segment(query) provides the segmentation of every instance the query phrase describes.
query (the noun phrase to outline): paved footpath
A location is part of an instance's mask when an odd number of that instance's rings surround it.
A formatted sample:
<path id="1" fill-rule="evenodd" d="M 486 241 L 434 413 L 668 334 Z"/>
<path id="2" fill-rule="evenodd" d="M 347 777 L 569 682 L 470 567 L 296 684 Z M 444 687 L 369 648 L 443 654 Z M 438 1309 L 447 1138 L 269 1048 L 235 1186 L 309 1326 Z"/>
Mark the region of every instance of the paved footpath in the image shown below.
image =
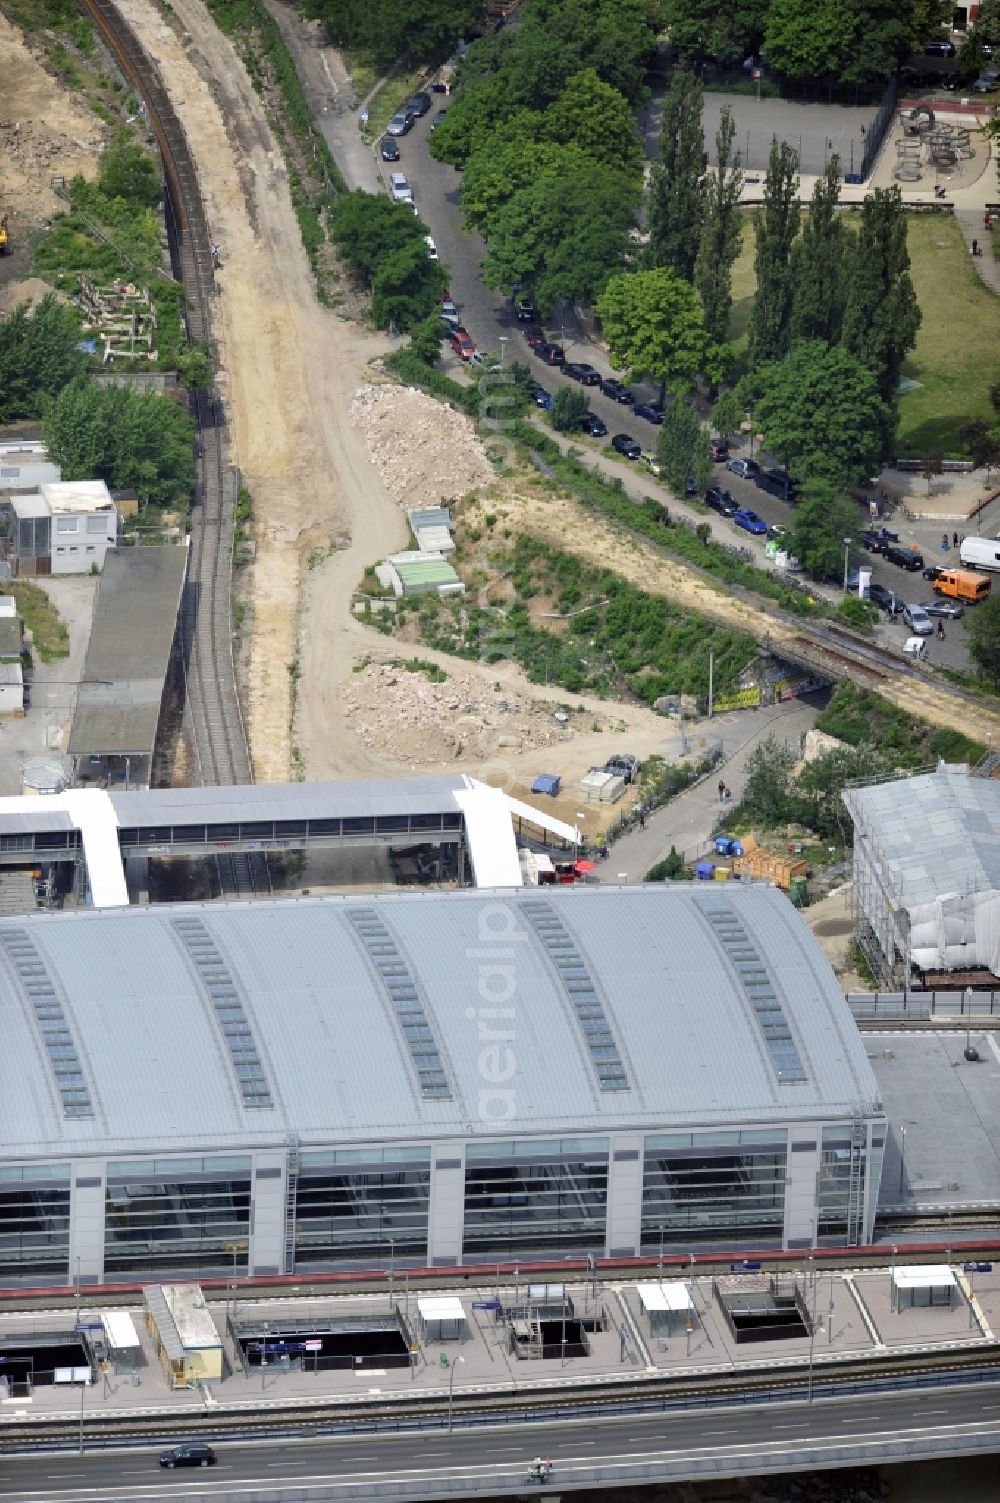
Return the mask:
<path id="1" fill-rule="evenodd" d="M 738 804 L 744 787 L 747 757 L 769 734 L 797 749 L 804 733 L 813 726 L 818 710 L 806 700 L 795 700 L 759 710 L 731 712 L 690 724 L 687 728 L 689 745 L 694 749 L 700 735 L 710 742 L 721 737 L 724 761 L 709 777 L 683 793 L 648 818 L 645 827 L 623 837 L 612 846 L 607 861 L 599 866 L 601 880 L 612 883 L 624 878 L 640 883 L 649 869 L 669 853 L 671 845 L 693 860 L 710 840 L 723 811 L 717 788 L 721 778 L 732 792 L 732 808 Z"/>

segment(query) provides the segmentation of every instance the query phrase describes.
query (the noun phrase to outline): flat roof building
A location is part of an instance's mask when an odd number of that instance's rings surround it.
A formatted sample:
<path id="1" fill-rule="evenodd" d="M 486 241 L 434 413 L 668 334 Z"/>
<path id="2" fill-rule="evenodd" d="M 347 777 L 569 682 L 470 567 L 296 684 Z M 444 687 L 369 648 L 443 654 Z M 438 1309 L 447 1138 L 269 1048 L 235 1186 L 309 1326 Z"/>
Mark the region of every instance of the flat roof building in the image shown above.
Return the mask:
<path id="1" fill-rule="evenodd" d="M 86 573 L 103 568 L 108 551 L 118 546 L 118 515 L 105 482 L 100 480 L 67 482 L 56 480 L 39 486 L 38 493 L 14 494 L 11 504 L 15 519 L 14 554 L 18 575 Z"/>
<path id="2" fill-rule="evenodd" d="M 406 1263 L 428 1267 L 575 1255 L 860 1243 L 871 1235 L 885 1136 L 884 1112 L 864 1046 L 825 957 L 789 901 L 772 888 L 656 884 L 649 887 L 416 893 L 37 914 L 0 922 L 0 989 L 6 1018 L 0 1075 L 0 1281 L 29 1283 L 168 1279 L 247 1271 L 259 1275 Z"/>

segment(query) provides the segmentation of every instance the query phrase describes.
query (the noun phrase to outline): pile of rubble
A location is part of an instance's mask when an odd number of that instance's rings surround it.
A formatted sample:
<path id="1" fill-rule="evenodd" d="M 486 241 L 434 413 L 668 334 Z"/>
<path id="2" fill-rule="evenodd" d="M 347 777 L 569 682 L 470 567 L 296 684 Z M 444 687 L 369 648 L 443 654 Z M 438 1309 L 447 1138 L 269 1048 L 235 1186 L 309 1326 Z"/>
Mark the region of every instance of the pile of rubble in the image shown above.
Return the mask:
<path id="1" fill-rule="evenodd" d="M 447 680 L 436 684 L 421 671 L 412 671 L 398 663 L 369 663 L 353 674 L 342 700 L 344 718 L 365 746 L 413 765 L 451 764 L 460 759 L 467 763 L 485 760 L 506 749 L 510 754 L 565 742 L 573 733 L 554 719 L 553 708 L 516 695 L 511 690 L 488 685 L 474 673 L 449 671 Z"/>
<path id="2" fill-rule="evenodd" d="M 99 134 L 90 139 L 70 137 L 44 123 L 31 120 L 13 121 L 0 120 L 0 157 L 33 177 L 57 164 L 64 170 L 70 158 L 93 154 L 100 149 L 101 139 Z"/>
<path id="3" fill-rule="evenodd" d="M 359 387 L 351 407 L 351 419 L 363 434 L 375 464 L 393 498 L 409 507 L 446 503 L 493 482 L 496 476 L 470 419 L 417 389 L 388 385 Z"/>

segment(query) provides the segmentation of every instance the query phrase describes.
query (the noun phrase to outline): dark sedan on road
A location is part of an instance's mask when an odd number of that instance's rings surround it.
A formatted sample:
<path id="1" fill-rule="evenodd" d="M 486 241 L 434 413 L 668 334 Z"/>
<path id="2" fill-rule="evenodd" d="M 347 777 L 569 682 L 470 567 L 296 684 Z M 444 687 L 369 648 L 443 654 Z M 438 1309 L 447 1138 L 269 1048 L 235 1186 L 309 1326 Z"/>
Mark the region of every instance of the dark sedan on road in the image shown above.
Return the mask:
<path id="1" fill-rule="evenodd" d="M 755 460 L 739 458 L 737 459 L 729 459 L 726 463 L 726 469 L 742 478 L 753 479 L 759 471 L 759 466 Z"/>
<path id="2" fill-rule="evenodd" d="M 607 435 L 608 431 L 607 427 L 603 420 L 596 414 L 588 412 L 582 420 L 582 430 L 590 436 L 599 438 Z"/>
<path id="3" fill-rule="evenodd" d="M 621 382 L 613 378 L 605 378 L 600 383 L 601 391 L 612 400 L 622 405 L 632 405 L 634 398 L 632 391 Z"/>
<path id="4" fill-rule="evenodd" d="M 201 1442 L 192 1442 L 179 1445 L 161 1453 L 159 1460 L 160 1466 L 170 1469 L 180 1466 L 196 1466 L 207 1467 L 216 1463 L 217 1457 L 211 1446 Z"/>
<path id="5" fill-rule="evenodd" d="M 535 324 L 539 321 L 540 316 L 538 308 L 531 298 L 519 300 L 515 307 L 516 317 L 519 322 Z"/>
<path id="6" fill-rule="evenodd" d="M 527 343 L 531 349 L 537 351 L 540 347 L 546 343 L 544 331 L 539 325 L 531 325 L 523 331 Z"/>
<path id="7" fill-rule="evenodd" d="M 618 433 L 611 439 L 611 446 L 616 452 L 631 460 L 637 461 L 641 454 L 641 447 L 630 435 L 623 433 Z"/>
<path id="8" fill-rule="evenodd" d="M 637 403 L 633 409 L 635 415 L 639 416 L 656 425 L 662 425 L 664 418 L 664 409 L 656 403 Z"/>
<path id="9" fill-rule="evenodd" d="M 878 606 L 888 614 L 895 616 L 901 613 L 904 603 L 895 593 L 884 586 L 874 583 L 868 586 L 867 597 L 873 604 Z"/>
<path id="10" fill-rule="evenodd" d="M 535 404 L 542 409 L 549 409 L 552 405 L 553 399 L 550 393 L 540 384 L 536 384 L 533 389 L 532 393 Z"/>
<path id="11" fill-rule="evenodd" d="M 964 608 L 962 604 L 956 601 L 938 597 L 933 600 L 921 603 L 922 610 L 928 615 L 934 617 L 941 617 L 947 619 L 960 619 L 964 614 Z"/>
<path id="12" fill-rule="evenodd" d="M 565 375 L 585 386 L 598 386 L 601 380 L 599 372 L 589 363 L 574 362 L 565 364 L 564 369 Z"/>
<path id="13" fill-rule="evenodd" d="M 432 101 L 428 92 L 420 91 L 413 96 L 406 108 L 416 117 L 421 117 L 427 114 L 432 106 Z"/>
<path id="14" fill-rule="evenodd" d="M 553 344 L 543 343 L 536 348 L 535 353 L 544 363 L 550 366 L 562 366 L 565 362 L 565 355 L 561 346 Z"/>
<path id="15" fill-rule="evenodd" d="M 387 127 L 387 134 L 391 137 L 398 137 L 406 134 L 413 128 L 413 115 L 404 109 L 391 118 Z"/>
<path id="16" fill-rule="evenodd" d="M 440 109 L 435 115 L 432 120 L 430 128 L 432 132 L 437 129 L 444 121 L 447 115 L 447 109 Z"/>
<path id="17" fill-rule="evenodd" d="M 755 484 L 764 491 L 790 503 L 797 499 L 797 493 L 787 473 L 783 470 L 776 468 L 757 472 L 754 477 Z"/>
<path id="18" fill-rule="evenodd" d="M 729 452 L 728 443 L 717 441 L 710 442 L 710 456 L 713 462 L 726 462 L 729 458 Z"/>
<path id="19" fill-rule="evenodd" d="M 911 572 L 921 571 L 924 567 L 924 559 L 922 554 L 914 548 L 910 549 L 897 545 L 891 545 L 885 549 L 884 557 L 886 561 Z"/>
<path id="20" fill-rule="evenodd" d="M 754 535 L 762 535 L 767 533 L 767 525 L 757 513 L 749 508 L 741 507 L 732 515 L 732 520 L 736 526 Z"/>
<path id="21" fill-rule="evenodd" d="M 383 138 L 381 145 L 381 157 L 383 161 L 390 162 L 396 162 L 400 160 L 400 151 L 397 141 L 388 136 Z"/>
<path id="22" fill-rule="evenodd" d="M 705 500 L 706 505 L 723 516 L 732 517 L 738 509 L 738 504 L 727 489 L 713 486 L 706 491 Z"/>

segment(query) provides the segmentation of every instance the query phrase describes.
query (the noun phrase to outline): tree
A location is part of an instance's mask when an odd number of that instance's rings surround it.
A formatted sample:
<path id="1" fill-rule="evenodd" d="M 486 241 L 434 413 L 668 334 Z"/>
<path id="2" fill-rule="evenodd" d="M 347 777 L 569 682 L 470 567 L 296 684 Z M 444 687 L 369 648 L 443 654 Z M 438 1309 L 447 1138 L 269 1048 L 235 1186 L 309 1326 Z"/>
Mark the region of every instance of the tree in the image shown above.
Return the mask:
<path id="1" fill-rule="evenodd" d="M 446 274 L 440 262 L 429 259 L 426 243 L 412 241 L 389 252 L 379 264 L 372 279 L 372 316 L 381 327 L 406 331 L 430 317 L 446 285 Z"/>
<path id="2" fill-rule="evenodd" d="M 596 305 L 613 366 L 630 368 L 633 373 L 666 385 L 693 380 L 696 375 L 717 366 L 717 353 L 707 336 L 700 302 L 693 288 L 666 267 L 613 276 Z"/>
<path id="3" fill-rule="evenodd" d="M 461 89 L 450 105 L 441 124 L 428 138 L 428 150 L 436 159 L 457 167 L 467 162 L 478 145 L 496 131 L 500 125 L 517 113 L 517 106 L 512 104 L 502 80 L 494 75 L 471 81 Z"/>
<path id="4" fill-rule="evenodd" d="M 724 439 L 740 430 L 745 414 L 745 407 L 736 390 L 728 389 L 721 394 L 715 403 L 711 416 L 712 426 L 720 439 Z"/>
<path id="5" fill-rule="evenodd" d="M 985 468 L 988 472 L 1000 463 L 1000 427 L 990 427 L 983 419 L 973 419 L 961 429 L 961 435 L 968 444 L 973 462 L 976 468 Z"/>
<path id="6" fill-rule="evenodd" d="M 664 27 L 682 65 L 689 68 L 709 57 L 716 59 L 724 66 L 731 65 L 759 52 L 762 43 L 767 14 L 767 0 L 731 0 L 730 4 L 720 5 L 717 0 L 664 0 Z"/>
<path id="7" fill-rule="evenodd" d="M 674 75 L 663 106 L 659 156 L 652 166 L 647 215 L 648 240 L 644 260 L 648 268 L 668 268 L 688 282 L 693 279 L 704 215 L 704 184 L 707 162 L 702 126 L 703 88 L 693 74 L 679 69 Z"/>
<path id="8" fill-rule="evenodd" d="M 716 136 L 716 168 L 705 177 L 703 193 L 703 222 L 694 272 L 694 283 L 701 298 L 706 328 L 711 338 L 720 345 L 727 340 L 732 306 L 732 267 L 739 253 L 742 241 L 742 221 L 740 206 L 743 177 L 739 152 L 733 154 L 735 127 L 730 107 L 726 104 L 721 110 L 719 127 Z"/>
<path id="9" fill-rule="evenodd" d="M 884 446 L 889 446 L 894 428 L 895 407 L 903 361 L 915 342 L 921 319 L 910 275 L 906 224 L 899 187 L 877 188 L 862 203 L 860 228 L 849 266 L 848 291 L 842 333 L 844 347 L 872 371 L 887 412 Z"/>
<path id="10" fill-rule="evenodd" d="M 171 398 L 149 391 L 138 392 L 127 386 L 103 386 L 80 377 L 64 388 L 53 402 L 45 418 L 44 436 L 51 458 L 61 466 L 63 479 L 103 479 L 111 489 L 134 485 L 143 500 L 163 505 L 190 498 L 194 480 L 194 426 L 188 412 Z"/>
<path id="11" fill-rule="evenodd" d="M 1000 686 L 1000 595 L 991 597 L 977 605 L 975 612 L 966 615 L 965 622 L 970 654 L 979 667 L 990 676 L 995 685 Z"/>
<path id="12" fill-rule="evenodd" d="M 541 309 L 547 312 L 560 297 L 590 304 L 625 257 L 638 203 L 638 189 L 618 172 L 595 164 L 574 147 L 562 149 L 564 168 L 546 171 L 530 185 L 518 191 L 495 217 L 482 274 L 487 285 L 510 293 L 515 285 L 532 286 Z"/>
<path id="13" fill-rule="evenodd" d="M 331 237 L 349 267 L 370 286 L 376 271 L 390 253 L 410 245 L 418 245 L 426 254 L 425 229 L 409 209 L 383 196 L 357 190 L 336 197 L 331 224 Z"/>
<path id="14" fill-rule="evenodd" d="M 770 827 L 787 821 L 789 817 L 789 790 L 797 756 L 790 746 L 770 735 L 748 755 L 745 766 L 746 773 L 741 807 L 742 813 L 765 827 Z"/>
<path id="15" fill-rule="evenodd" d="M 125 128 L 117 131 L 102 157 L 98 179 L 100 191 L 111 199 L 118 198 L 147 207 L 153 207 L 161 198 L 161 176 L 158 162 L 135 141 L 131 130 Z"/>
<path id="16" fill-rule="evenodd" d="M 647 882 L 655 882 L 681 880 L 690 880 L 691 872 L 685 867 L 682 855 L 677 852 L 676 848 L 672 843 L 668 855 L 649 869 L 644 879 Z"/>
<path id="17" fill-rule="evenodd" d="M 545 174 L 560 171 L 567 161 L 565 149 L 557 143 L 535 139 L 525 131 L 513 133 L 513 126 L 533 121 L 536 130 L 540 129 L 541 116 L 524 112 L 488 138 L 469 157 L 461 184 L 461 203 L 465 227 L 480 230 L 488 242 L 492 235 L 494 222 L 515 194 L 531 185 Z M 433 146 L 436 140 L 436 133 L 429 138 Z"/>
<path id="18" fill-rule="evenodd" d="M 579 430 L 589 408 L 587 398 L 583 390 L 562 386 L 556 393 L 552 403 L 551 414 L 552 425 L 558 432 L 575 432 Z"/>
<path id="19" fill-rule="evenodd" d="M 474 0 L 310 0 L 305 9 L 309 16 L 323 20 L 333 44 L 358 51 L 380 71 L 402 56 L 421 62 L 446 57 L 457 36 L 462 36 L 479 13 L 480 7 Z"/>
<path id="20" fill-rule="evenodd" d="M 657 442 L 657 455 L 664 468 L 665 478 L 676 493 L 683 495 L 688 478 L 693 476 L 700 490 L 706 483 L 710 467 L 708 436 L 702 427 L 696 408 L 680 394 L 676 394 L 667 408 Z"/>
<path id="21" fill-rule="evenodd" d="M 789 78 L 863 85 L 889 76 L 910 52 L 910 28 L 905 11 L 889 0 L 816 0 L 807 8 L 792 0 L 770 0 L 763 48 L 770 66 L 781 75 Z"/>
<path id="22" fill-rule="evenodd" d="M 927 482 L 928 494 L 930 494 L 933 480 L 942 473 L 944 464 L 945 455 L 943 450 L 939 448 L 933 448 L 925 452 L 922 460 L 921 473 Z"/>
<path id="23" fill-rule="evenodd" d="M 801 481 L 820 480 L 840 488 L 873 471 L 888 417 L 873 375 L 861 362 L 839 347 L 829 348 L 817 339 L 794 344 L 786 358 L 758 368 L 745 381 L 745 391 L 768 450 L 780 456 Z"/>
<path id="24" fill-rule="evenodd" d="M 799 559 L 808 573 L 817 580 L 843 578 L 845 542 L 857 529 L 857 507 L 834 486 L 822 481 L 813 481 L 803 487 L 802 497 L 793 515 L 791 534 L 791 550 Z"/>
<path id="25" fill-rule="evenodd" d="M 435 311 L 427 318 L 413 326 L 410 331 L 409 347 L 418 358 L 428 365 L 433 366 L 437 364 L 440 357 L 440 347 L 444 331 L 440 317 Z"/>
<path id="26" fill-rule="evenodd" d="M 201 343 L 186 348 L 179 352 L 176 361 L 177 373 L 183 385 L 190 391 L 204 391 L 211 387 L 214 377 L 214 363 L 210 345 Z"/>
<path id="27" fill-rule="evenodd" d="M 798 157 L 788 143 L 774 140 L 771 147 L 763 208 L 755 217 L 755 267 L 757 290 L 750 316 L 749 345 L 752 364 L 760 364 L 779 358 L 788 348 L 792 301 L 791 249 L 800 226 Z"/>
<path id="28" fill-rule="evenodd" d="M 617 170 L 641 184 L 645 161 L 643 147 L 629 103 L 618 90 L 601 80 L 593 69 L 587 69 L 571 77 L 558 97 L 545 111 L 542 119 L 543 135 L 557 143 L 575 145 L 591 159 Z"/>
<path id="29" fill-rule="evenodd" d="M 26 301 L 18 304 L 10 315 L 0 321 L 0 422 L 39 417 L 47 401 L 85 371 L 87 356 L 78 348 L 81 337 L 80 315 L 76 310 L 66 306 L 49 293 L 32 309 Z"/>
<path id="30" fill-rule="evenodd" d="M 846 293 L 847 253 L 844 228 L 838 209 L 840 194 L 840 158 L 835 154 L 829 161 L 826 171 L 816 182 L 808 215 L 801 235 L 792 246 L 791 267 L 793 290 L 790 330 L 791 340 L 817 339 L 831 345 L 838 342 L 843 322 Z"/>

